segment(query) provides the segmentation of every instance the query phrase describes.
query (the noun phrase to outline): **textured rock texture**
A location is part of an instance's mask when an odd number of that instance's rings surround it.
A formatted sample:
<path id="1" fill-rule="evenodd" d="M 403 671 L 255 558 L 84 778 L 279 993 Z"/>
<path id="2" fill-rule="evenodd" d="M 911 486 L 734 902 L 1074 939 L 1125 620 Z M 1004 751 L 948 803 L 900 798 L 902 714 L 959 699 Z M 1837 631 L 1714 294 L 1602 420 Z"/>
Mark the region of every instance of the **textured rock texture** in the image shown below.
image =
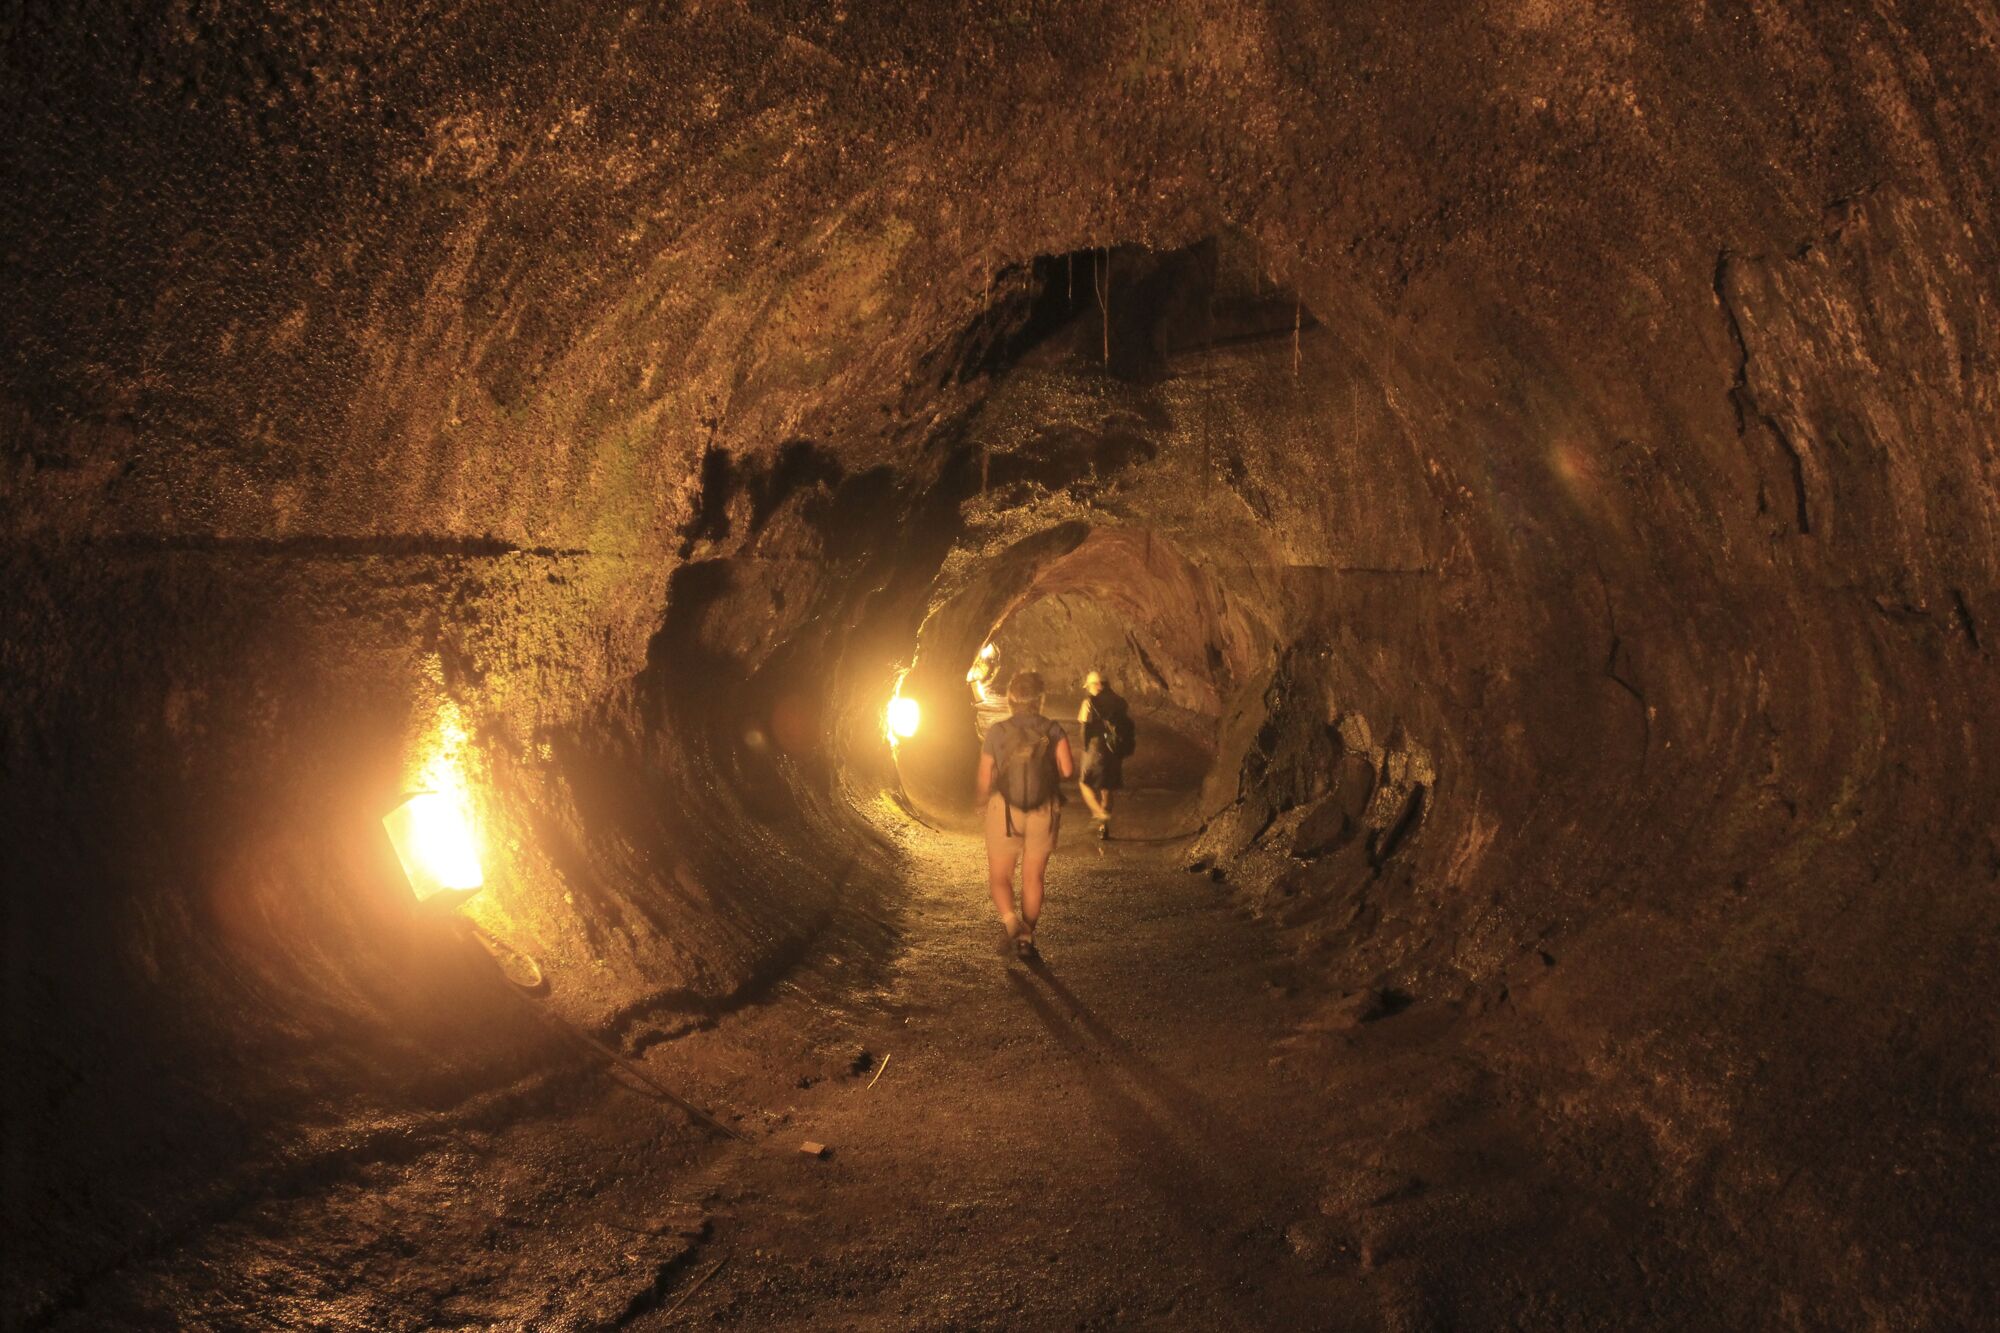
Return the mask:
<path id="1" fill-rule="evenodd" d="M 1658 1208 L 1719 1213 L 1786 1283 L 1770 1319 L 1949 1326 L 1991 1309 L 2000 848 L 1994 831 L 2000 314 L 1994 234 L 2000 23 L 1983 4 L 1662 6 L 1005 3 L 872 8 L 789 3 L 119 6 L 82 1 L 1 18 L 0 753 L 8 966 L 7 1320 L 48 1318 L 100 1273 L 163 1246 L 285 1163 L 303 1173 L 402 1113 L 511 1084 L 548 1041 L 406 897 L 376 821 L 453 726 L 487 839 L 490 920 L 542 959 L 559 1011 L 629 1045 L 668 1037 L 768 985 L 837 903 L 893 891 L 880 708 L 894 685 L 959 699 L 968 656 L 1012 611 L 1052 592 L 1106 603 L 1159 637 L 1175 704 L 1215 720 L 1197 861 L 1228 880 L 1337 986 L 1521 1011 L 1523 1076 L 1572 1134 L 1639 1129 Z M 948 807 L 965 757 L 942 728 L 901 755 L 910 798 Z"/>

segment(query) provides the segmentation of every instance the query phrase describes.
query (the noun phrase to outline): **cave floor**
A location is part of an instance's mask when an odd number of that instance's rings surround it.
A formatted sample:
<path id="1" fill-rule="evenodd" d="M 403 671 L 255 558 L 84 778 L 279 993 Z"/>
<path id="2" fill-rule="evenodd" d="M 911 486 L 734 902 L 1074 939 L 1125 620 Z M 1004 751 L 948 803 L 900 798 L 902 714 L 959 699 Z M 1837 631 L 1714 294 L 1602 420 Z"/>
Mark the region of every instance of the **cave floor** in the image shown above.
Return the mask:
<path id="1" fill-rule="evenodd" d="M 1052 872 L 1038 964 L 1012 960 L 984 899 L 981 844 L 961 834 L 917 832 L 907 842 L 914 872 L 889 963 L 864 985 L 814 994 L 811 980 L 785 1003 L 675 1046 L 692 1062 L 702 1041 L 741 1041 L 751 1025 L 814 1031 L 805 1046 L 853 1063 L 794 1097 L 762 1143 L 716 1154 L 676 1192 L 704 1215 L 698 1245 L 633 1316 L 631 1327 L 881 1328 L 1058 1327 L 1342 1328 L 1425 1327 L 1479 1310 L 1534 1322 L 1569 1287 L 1579 1250 L 1595 1270 L 1614 1267 L 1613 1207 L 1578 1208 L 1573 1178 L 1562 1227 L 1545 1227 L 1552 1201 L 1531 1179 L 1541 1155 L 1482 1062 L 1467 1056 L 1456 1010 L 1419 1005 L 1363 1024 L 1335 997 L 1312 993 L 1283 961 L 1269 927 L 1236 910 L 1223 887 L 1182 869 L 1179 842 L 1098 844 L 1073 817 Z M 1443 1268 L 1481 1294 L 1441 1299 L 1433 1280 Z M 807 1139 L 829 1147 L 823 1159 L 798 1151 Z M 1562 1244 L 1521 1243 L 1540 1230 Z"/>
<path id="2" fill-rule="evenodd" d="M 1292 1082 L 1271 1065 L 1291 1014 L 1270 981 L 1271 949 L 1258 928 L 1223 911 L 1217 886 L 1173 867 L 1159 849 L 1092 843 L 1074 818 L 1052 874 L 1038 963 L 1011 961 L 984 902 L 979 843 L 950 835 L 925 849 L 902 926 L 906 942 L 853 1035 L 881 1065 L 873 1084 L 857 1076 L 808 1094 L 769 1143 L 716 1160 L 699 1190 L 719 1214 L 710 1244 L 729 1260 L 674 1316 L 766 1328 L 1114 1325 L 1149 1320 L 1212 1327 L 1312 1326 L 1331 1308 L 1352 1304 L 1356 1257 L 1332 1236 L 1318 1205 L 1319 1173 L 1302 1155 L 1338 1111 L 1335 1098 Z M 806 1138 L 830 1145 L 823 1161 L 795 1151 Z"/>
<path id="3" fill-rule="evenodd" d="M 56 1322 L 75 1327 L 145 1326 L 165 1316 L 181 1327 L 502 1328 L 1430 1327 L 1493 1319 L 1535 1325 L 1615 1315 L 1623 1322 L 1674 1323 L 1620 1240 L 1646 1230 L 1618 1191 L 1590 1184 L 1621 1170 L 1597 1142 L 1554 1172 L 1522 1093 L 1494 1072 L 1457 1005 L 1422 1003 L 1366 1023 L 1295 976 L 1268 925 L 1241 912 L 1223 887 L 1182 869 L 1178 841 L 1096 843 L 1073 817 L 1053 870 L 1039 965 L 1013 960 L 988 912 L 977 839 L 913 826 L 902 834 L 909 884 L 833 921 L 812 953 L 750 1005 L 628 1044 L 649 1073 L 745 1131 L 745 1143 L 716 1140 L 601 1065 L 576 1063 L 467 1105 L 373 1127 L 336 1156 L 192 1234 L 124 1266 Z"/>

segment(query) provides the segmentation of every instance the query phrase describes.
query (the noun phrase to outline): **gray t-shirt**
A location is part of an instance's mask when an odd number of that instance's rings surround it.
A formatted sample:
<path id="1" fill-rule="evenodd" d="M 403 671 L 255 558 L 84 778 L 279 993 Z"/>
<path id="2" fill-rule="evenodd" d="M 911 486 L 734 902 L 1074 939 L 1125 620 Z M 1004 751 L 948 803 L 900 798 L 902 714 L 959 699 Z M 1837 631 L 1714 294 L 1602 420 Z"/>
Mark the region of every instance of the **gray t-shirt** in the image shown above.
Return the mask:
<path id="1" fill-rule="evenodd" d="M 982 754 L 998 759 L 1001 745 L 1010 732 L 1019 732 L 1030 742 L 1046 732 L 1049 738 L 1052 765 L 1054 746 L 1064 738 L 1065 733 L 1061 723 L 1037 713 L 1013 715 L 988 727 L 982 746 Z"/>

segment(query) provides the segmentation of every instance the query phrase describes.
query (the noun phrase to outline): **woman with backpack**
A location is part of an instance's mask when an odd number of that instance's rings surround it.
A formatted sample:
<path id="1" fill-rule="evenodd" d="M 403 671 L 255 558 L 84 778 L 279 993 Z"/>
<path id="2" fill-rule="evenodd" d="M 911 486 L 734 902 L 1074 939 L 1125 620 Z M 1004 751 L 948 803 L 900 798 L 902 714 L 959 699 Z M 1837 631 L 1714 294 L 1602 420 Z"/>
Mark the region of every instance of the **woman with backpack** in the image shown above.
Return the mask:
<path id="1" fill-rule="evenodd" d="M 1021 957 L 1034 953 L 1034 931 L 1042 908 L 1047 863 L 1055 845 L 1060 823 L 1060 780 L 1074 776 L 1075 766 L 1063 725 L 1040 714 L 1045 688 L 1038 672 L 1026 670 L 1014 674 L 1006 690 L 1011 716 L 990 726 L 983 743 L 977 778 L 977 798 L 983 809 L 991 894 L 1002 923 Z M 1020 911 L 1015 910 L 1013 882 L 1017 861 L 1021 867 Z"/>

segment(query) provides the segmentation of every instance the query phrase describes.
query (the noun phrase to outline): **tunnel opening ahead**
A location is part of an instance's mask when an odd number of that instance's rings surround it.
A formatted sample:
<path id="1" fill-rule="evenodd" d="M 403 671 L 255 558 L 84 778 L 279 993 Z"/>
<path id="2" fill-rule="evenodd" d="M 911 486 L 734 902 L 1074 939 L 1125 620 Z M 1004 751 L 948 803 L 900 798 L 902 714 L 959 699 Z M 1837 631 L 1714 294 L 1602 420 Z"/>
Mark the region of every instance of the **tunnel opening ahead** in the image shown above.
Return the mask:
<path id="1" fill-rule="evenodd" d="M 1150 799 L 1191 799 L 1199 793 L 1214 762 L 1219 711 L 1207 706 L 1206 693 L 1186 688 L 1174 664 L 1145 625 L 1125 619 L 1114 605 L 1081 592 L 1042 595 L 1007 618 L 990 639 L 1001 678 L 1016 669 L 1036 669 L 1050 688 L 1045 712 L 1076 728 L 1092 674 L 1125 705 L 1134 723 L 1129 753 L 1121 765 L 1122 787 L 1130 794 L 1146 793 Z"/>
<path id="2" fill-rule="evenodd" d="M 1002 708 L 1006 682 L 1016 671 L 1036 670 L 1047 684 L 1044 713 L 1065 723 L 1078 755 L 1085 753 L 1080 715 L 1087 674 L 1097 671 L 1130 708 L 1136 737 L 1122 773 L 1125 807 L 1146 837 L 1192 832 L 1203 819 L 1202 799 L 1216 763 L 1224 714 L 1249 679 L 1259 644 L 1253 618 L 1171 541 L 1146 529 L 1068 525 L 1030 536 L 970 573 L 960 591 L 927 618 L 899 694 L 921 705 L 927 725 L 895 746 L 897 776 L 912 807 L 932 822 L 963 826 L 971 818 L 972 779 L 984 722 L 980 699 Z"/>

